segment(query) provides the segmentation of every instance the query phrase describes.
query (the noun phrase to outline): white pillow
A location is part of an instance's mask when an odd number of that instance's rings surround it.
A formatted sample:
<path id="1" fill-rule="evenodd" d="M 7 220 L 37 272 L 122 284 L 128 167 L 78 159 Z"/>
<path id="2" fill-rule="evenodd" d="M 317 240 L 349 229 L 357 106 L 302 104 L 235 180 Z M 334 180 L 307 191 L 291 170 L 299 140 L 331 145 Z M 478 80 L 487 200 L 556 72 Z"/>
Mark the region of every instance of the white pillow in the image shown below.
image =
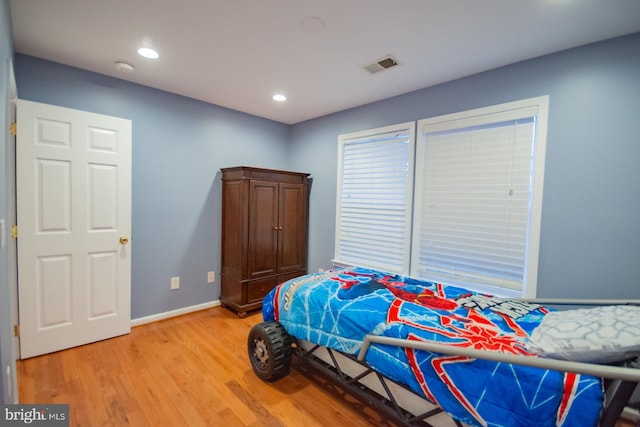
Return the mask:
<path id="1" fill-rule="evenodd" d="M 529 350 L 541 356 L 572 361 L 585 362 L 605 363 L 617 361 L 640 355 L 640 306 L 620 305 L 616 306 L 603 306 L 594 308 L 580 309 L 552 312 L 544 316 L 542 322 L 535 328 L 530 337 L 528 343 Z"/>

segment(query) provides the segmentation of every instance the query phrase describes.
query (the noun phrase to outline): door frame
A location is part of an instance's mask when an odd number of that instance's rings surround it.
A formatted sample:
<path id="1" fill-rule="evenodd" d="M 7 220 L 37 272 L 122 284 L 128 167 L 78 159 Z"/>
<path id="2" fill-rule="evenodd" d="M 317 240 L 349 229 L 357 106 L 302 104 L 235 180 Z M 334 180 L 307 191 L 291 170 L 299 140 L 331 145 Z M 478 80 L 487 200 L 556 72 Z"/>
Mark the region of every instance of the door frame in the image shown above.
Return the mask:
<path id="1" fill-rule="evenodd" d="M 12 332 L 12 345 L 11 352 L 12 356 L 11 373 L 8 377 L 11 382 L 11 395 L 15 404 L 19 402 L 16 366 L 16 360 L 20 359 L 20 345 L 19 338 L 14 332 L 14 326 L 19 325 L 18 300 L 17 261 L 17 239 L 11 237 L 10 228 L 17 223 L 16 208 L 17 199 L 16 192 L 16 137 L 13 132 L 9 132 L 8 143 L 8 168 L 7 172 L 8 202 L 7 210 L 8 216 L 6 226 L 9 230 L 7 230 L 8 262 L 8 281 L 10 297 L 10 315 L 11 323 L 10 328 Z M 8 63 L 9 89 L 8 98 L 9 124 L 16 123 L 16 115 L 18 94 L 12 58 L 8 58 Z"/>

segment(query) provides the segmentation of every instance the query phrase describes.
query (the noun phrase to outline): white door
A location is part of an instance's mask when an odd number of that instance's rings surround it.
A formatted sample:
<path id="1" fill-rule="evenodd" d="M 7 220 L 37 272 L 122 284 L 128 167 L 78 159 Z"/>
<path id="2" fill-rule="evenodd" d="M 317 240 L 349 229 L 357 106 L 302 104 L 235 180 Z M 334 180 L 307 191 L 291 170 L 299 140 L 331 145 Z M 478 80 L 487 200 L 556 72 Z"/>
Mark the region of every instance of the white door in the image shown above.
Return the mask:
<path id="1" fill-rule="evenodd" d="M 19 100 L 17 113 L 16 182 L 18 233 L 18 279 L 21 358 L 26 358 L 130 333 L 130 244 L 128 240 L 131 228 L 131 124 L 129 120 L 27 101 Z"/>

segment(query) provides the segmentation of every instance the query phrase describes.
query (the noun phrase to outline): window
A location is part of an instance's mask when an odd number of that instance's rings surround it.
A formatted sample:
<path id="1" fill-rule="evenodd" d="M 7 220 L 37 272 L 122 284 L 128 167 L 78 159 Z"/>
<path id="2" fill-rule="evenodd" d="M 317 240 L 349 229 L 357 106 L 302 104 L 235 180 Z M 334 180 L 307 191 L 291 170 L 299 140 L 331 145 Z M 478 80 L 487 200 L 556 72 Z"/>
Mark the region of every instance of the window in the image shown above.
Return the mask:
<path id="1" fill-rule="evenodd" d="M 334 263 L 370 267 L 394 273 L 408 273 L 410 251 L 414 152 L 415 142 L 415 123 L 411 122 L 394 126 L 343 135 L 339 137 L 337 207 L 337 214 Z"/>
<path id="2" fill-rule="evenodd" d="M 339 136 L 338 187 L 335 264 L 358 265 L 464 287 L 505 297 L 535 297 L 536 290 L 548 103 L 548 95 L 419 121 L 417 127 L 419 133 L 414 162 L 414 122 Z"/>
<path id="3" fill-rule="evenodd" d="M 537 263 L 542 190 L 542 181 L 548 97 L 527 100 L 423 120 L 418 123 L 419 132 L 416 159 L 415 205 L 411 276 L 465 287 L 502 296 L 534 296 L 537 276 Z"/>

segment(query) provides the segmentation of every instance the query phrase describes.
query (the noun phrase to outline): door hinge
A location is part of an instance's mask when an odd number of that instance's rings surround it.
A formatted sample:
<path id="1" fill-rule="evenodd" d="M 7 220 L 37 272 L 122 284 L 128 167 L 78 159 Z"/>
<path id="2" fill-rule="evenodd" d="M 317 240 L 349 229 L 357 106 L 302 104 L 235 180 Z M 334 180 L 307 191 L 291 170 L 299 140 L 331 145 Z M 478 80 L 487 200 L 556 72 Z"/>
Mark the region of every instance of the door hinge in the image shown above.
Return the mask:
<path id="1" fill-rule="evenodd" d="M 13 225 L 10 230 L 11 238 L 15 238 L 14 239 L 18 237 L 18 227 L 17 225 Z"/>
<path id="2" fill-rule="evenodd" d="M 14 336 L 16 337 L 20 337 L 20 329 L 19 325 L 15 324 L 17 325 L 14 325 Z"/>
<path id="3" fill-rule="evenodd" d="M 16 136 L 17 134 L 17 129 L 16 122 L 12 122 L 11 124 L 10 122 L 10 135 L 12 136 Z"/>

